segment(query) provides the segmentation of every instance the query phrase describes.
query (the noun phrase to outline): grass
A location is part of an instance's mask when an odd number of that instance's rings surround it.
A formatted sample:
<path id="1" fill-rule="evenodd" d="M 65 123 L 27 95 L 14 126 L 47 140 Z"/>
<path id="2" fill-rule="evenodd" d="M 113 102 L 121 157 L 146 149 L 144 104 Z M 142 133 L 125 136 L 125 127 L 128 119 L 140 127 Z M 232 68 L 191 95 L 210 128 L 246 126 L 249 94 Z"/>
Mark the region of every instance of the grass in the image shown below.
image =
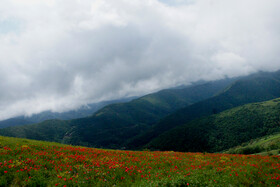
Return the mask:
<path id="1" fill-rule="evenodd" d="M 260 138 L 253 140 L 250 141 L 239 146 L 237 146 L 226 151 L 225 152 L 225 153 L 238 154 L 248 154 L 267 155 L 280 155 L 280 133 L 276 133 L 276 134 L 271 135 Z"/>
<path id="2" fill-rule="evenodd" d="M 221 154 L 195 153 L 165 152 L 133 151 L 107 150 L 65 145 L 56 143 L 4 137 L 0 137 L 0 186 L 252 186 L 263 186 L 280 185 L 280 177 L 279 173 L 280 165 L 280 160 L 278 156 L 239 155 Z"/>

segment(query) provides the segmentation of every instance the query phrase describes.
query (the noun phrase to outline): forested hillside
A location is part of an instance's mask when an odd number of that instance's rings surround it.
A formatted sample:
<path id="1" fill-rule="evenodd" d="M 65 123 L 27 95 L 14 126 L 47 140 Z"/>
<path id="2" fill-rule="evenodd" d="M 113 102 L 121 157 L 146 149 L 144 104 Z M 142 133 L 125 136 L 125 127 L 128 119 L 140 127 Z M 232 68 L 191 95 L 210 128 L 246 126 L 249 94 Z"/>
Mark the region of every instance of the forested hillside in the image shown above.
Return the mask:
<path id="1" fill-rule="evenodd" d="M 129 142 L 127 146 L 133 149 L 140 148 L 161 134 L 170 130 L 178 126 L 188 123 L 193 120 L 202 117 L 218 113 L 231 108 L 249 103 L 264 101 L 280 97 L 280 71 L 272 73 L 258 73 L 241 79 L 236 81 L 229 87 L 219 94 L 213 97 L 196 103 L 181 109 L 173 113 L 162 119 L 156 124 L 153 126 L 146 132 L 136 137 Z"/>
<path id="2" fill-rule="evenodd" d="M 176 128 L 161 135 L 148 144 L 147 148 L 153 149 L 166 150 L 182 151 L 201 152 L 205 151 L 210 152 L 215 152 L 224 150 L 236 146 L 253 139 L 278 132 L 280 132 L 280 98 L 269 101 L 249 104 L 231 109 L 220 113 L 194 120 L 182 126 Z"/>
<path id="3" fill-rule="evenodd" d="M 36 124 L 1 129 L 0 134 L 2 135 L 60 142 L 69 144 L 90 146 L 97 147 L 124 149 L 141 149 L 145 148 L 164 150 L 195 151 L 218 151 L 235 146 L 252 138 L 256 138 L 278 131 L 278 128 L 266 129 L 262 129 L 249 136 L 247 131 L 251 131 L 259 121 L 256 121 L 263 113 L 270 108 L 265 108 L 258 113 L 254 111 L 242 109 L 232 113 L 229 118 L 223 118 L 222 126 L 226 124 L 232 124 L 244 126 L 242 120 L 244 119 L 250 127 L 244 129 L 234 128 L 231 133 L 227 135 L 227 131 L 218 128 L 220 123 L 216 124 L 216 118 L 223 114 L 219 112 L 249 103 L 264 101 L 280 97 L 280 71 L 272 73 L 258 73 L 250 76 L 244 77 L 232 83 L 232 79 L 225 80 L 190 86 L 183 88 L 170 89 L 147 95 L 129 102 L 109 105 L 101 109 L 91 116 L 72 120 L 51 120 Z M 206 117 L 214 113 L 216 117 Z M 264 116 L 265 119 L 272 120 L 269 116 Z M 236 133 L 241 135 L 237 137 L 232 135 Z M 278 111 L 270 109 L 269 114 L 273 111 Z M 225 136 L 231 139 L 223 139 Z"/>
<path id="4" fill-rule="evenodd" d="M 92 115 L 95 112 L 107 105 L 115 103 L 126 102 L 130 101 L 136 97 L 130 97 L 128 98 L 120 99 L 116 100 L 104 101 L 96 103 L 89 104 L 86 106 L 81 107 L 77 109 L 68 111 L 66 112 L 56 112 L 46 111 L 36 114 L 34 114 L 30 116 L 21 116 L 15 117 L 0 121 L 0 128 L 2 128 L 14 126 L 24 125 L 42 122 L 46 120 L 54 119 L 67 120 L 85 117 Z"/>
<path id="5" fill-rule="evenodd" d="M 124 146 L 126 141 L 135 136 L 146 131 L 152 125 L 162 118 L 178 109 L 191 104 L 211 97 L 220 92 L 232 83 L 233 79 L 227 79 L 223 80 L 180 88 L 163 90 L 156 93 L 147 95 L 143 97 L 133 100 L 127 103 L 113 104 L 105 107 L 98 111 L 93 115 L 89 117 L 66 121 L 54 120 L 46 121 L 42 123 L 17 127 L 12 127 L 0 130 L 0 134 L 9 136 L 22 137 L 43 140 L 56 141 L 66 143 L 92 146 L 99 147 L 116 148 L 120 148 Z M 54 132 L 51 135 L 47 132 Z"/>

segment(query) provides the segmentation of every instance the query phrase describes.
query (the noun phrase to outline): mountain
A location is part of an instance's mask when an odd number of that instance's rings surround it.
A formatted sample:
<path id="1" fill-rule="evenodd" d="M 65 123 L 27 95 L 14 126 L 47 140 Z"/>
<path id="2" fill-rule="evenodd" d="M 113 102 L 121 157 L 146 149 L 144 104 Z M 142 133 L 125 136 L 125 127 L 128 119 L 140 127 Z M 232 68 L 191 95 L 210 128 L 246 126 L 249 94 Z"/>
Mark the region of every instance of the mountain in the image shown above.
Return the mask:
<path id="1" fill-rule="evenodd" d="M 188 151 L 218 151 L 228 148 L 222 144 L 216 143 L 214 148 L 208 145 L 208 140 L 204 135 L 216 128 L 216 124 L 211 121 L 207 116 L 214 114 L 218 115 L 223 111 L 249 103 L 265 101 L 280 97 L 280 71 L 276 72 L 268 73 L 261 72 L 235 80 L 229 79 L 211 82 L 203 84 L 164 90 L 138 98 L 126 103 L 119 103 L 106 106 L 90 116 L 82 118 L 70 120 L 49 120 L 42 123 L 0 129 L 0 134 L 2 135 L 61 142 L 69 144 L 91 146 L 96 147 L 113 148 L 140 149 L 144 147 L 154 149 Z M 180 145 L 180 138 L 175 134 L 179 131 L 186 132 L 179 126 L 190 128 L 189 139 L 183 139 Z M 255 138 L 271 133 L 265 132 L 263 133 L 257 133 L 253 136 L 248 136 L 247 138 Z M 234 146 L 241 142 L 247 141 L 246 138 L 242 139 L 235 139 L 235 143 L 228 145 Z M 192 142 L 190 147 L 183 144 L 188 141 Z M 213 142 L 218 142 L 219 138 L 214 137 Z"/>
<path id="2" fill-rule="evenodd" d="M 132 101 L 130 100 L 137 98 L 135 97 L 130 97 L 128 98 L 120 99 L 116 100 L 104 101 L 96 103 L 93 103 L 86 106 L 81 107 L 75 110 L 71 110 L 66 112 L 60 112 L 62 113 L 56 112 L 46 111 L 36 114 L 31 115 L 33 116 L 20 116 L 0 121 L 0 128 L 3 128 L 13 126 L 23 125 L 37 123 L 42 122 L 46 120 L 54 119 L 67 120 L 85 117 L 92 115 L 95 112 L 107 105 L 115 103 L 125 102 Z"/>
<path id="3" fill-rule="evenodd" d="M 160 121 L 145 132 L 135 137 L 128 142 L 126 146 L 131 149 L 136 149 L 141 148 L 160 135 L 176 127 L 181 125 L 186 124 L 195 119 L 205 116 L 218 113 L 231 108 L 249 103 L 258 102 L 264 101 L 280 97 L 280 71 L 276 71 L 278 72 L 268 73 L 262 72 L 251 75 L 238 80 L 231 85 L 220 93 L 215 96 L 180 109 L 177 111 L 160 120 Z"/>
<path id="4" fill-rule="evenodd" d="M 0 129 L 1 134 L 14 137 L 22 137 L 30 139 L 41 140 L 57 142 L 61 142 L 61 137 L 64 137 L 67 130 L 71 128 L 69 121 L 65 120 L 66 121 L 60 120 L 47 120 L 45 121 L 40 123 L 40 125 L 34 124 L 10 127 L 2 129 Z"/>
<path id="5" fill-rule="evenodd" d="M 254 103 L 245 105 L 230 109 L 220 113 L 194 120 L 171 130 L 159 136 L 148 144 L 146 148 L 164 150 L 184 151 L 201 152 L 205 151 L 210 152 L 218 152 L 241 144 L 250 140 L 272 134 L 276 132 L 280 132 L 280 98 L 260 103 Z"/>
<path id="6" fill-rule="evenodd" d="M 114 148 L 120 148 L 124 145 L 126 141 L 137 135 L 146 131 L 159 120 L 178 109 L 213 96 L 220 92 L 232 83 L 236 79 L 225 79 L 218 81 L 210 82 L 199 85 L 194 85 L 190 86 L 164 90 L 138 98 L 126 103 L 113 104 L 105 107 L 96 112 L 94 115 L 88 117 L 65 121 L 59 120 L 51 120 L 41 123 L 0 129 L 0 134 L 8 136 L 22 137 L 41 140 L 56 141 L 65 143 L 99 147 Z"/>

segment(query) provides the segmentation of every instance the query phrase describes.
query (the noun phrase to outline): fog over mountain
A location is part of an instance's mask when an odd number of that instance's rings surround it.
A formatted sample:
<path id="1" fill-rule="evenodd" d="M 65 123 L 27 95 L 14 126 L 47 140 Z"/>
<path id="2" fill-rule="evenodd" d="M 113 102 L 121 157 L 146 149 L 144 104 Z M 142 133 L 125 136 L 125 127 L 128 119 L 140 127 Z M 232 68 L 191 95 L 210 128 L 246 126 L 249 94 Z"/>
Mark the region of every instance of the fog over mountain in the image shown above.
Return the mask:
<path id="1" fill-rule="evenodd" d="M 280 69 L 280 11 L 280 0 L 174 0 L 42 0 L 0 0 L 0 120 L 19 115 L 29 115 L 46 110 L 61 112 L 94 102 L 149 93 L 158 90 L 200 80 L 212 80 L 249 74 L 259 71 L 274 71 Z"/>

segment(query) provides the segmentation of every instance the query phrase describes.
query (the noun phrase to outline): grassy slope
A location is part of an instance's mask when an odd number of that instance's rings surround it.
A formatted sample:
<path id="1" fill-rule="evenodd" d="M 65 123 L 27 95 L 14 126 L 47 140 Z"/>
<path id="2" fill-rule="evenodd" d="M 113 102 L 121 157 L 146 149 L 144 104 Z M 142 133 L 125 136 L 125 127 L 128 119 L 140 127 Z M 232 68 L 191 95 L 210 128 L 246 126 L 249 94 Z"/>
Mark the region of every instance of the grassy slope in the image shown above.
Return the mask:
<path id="1" fill-rule="evenodd" d="M 174 129 L 161 135 L 150 143 L 148 147 L 153 149 L 185 151 L 207 151 L 214 152 L 224 150 L 236 146 L 253 139 L 278 132 L 280 132 L 280 117 L 279 113 L 280 109 L 280 99 L 274 99 L 266 102 L 249 104 L 238 107 L 213 115 L 195 120 Z"/>
<path id="2" fill-rule="evenodd" d="M 224 153 L 237 154 L 251 154 L 270 155 L 279 155 L 280 153 L 280 133 L 275 133 L 277 134 L 270 135 L 263 137 L 251 140 L 238 146 L 231 148 L 228 150 L 224 151 Z"/>
<path id="3" fill-rule="evenodd" d="M 127 151 L 97 149 L 82 147 L 64 145 L 56 143 L 29 140 L 27 139 L 9 138 L 0 136 L 0 186 L 103 186 L 204 186 L 276 186 L 280 184 L 279 165 L 280 157 L 271 157 L 221 154 L 165 152 Z"/>
<path id="4" fill-rule="evenodd" d="M 171 89 L 165 90 L 136 99 L 126 103 L 113 104 L 105 107 L 98 111 L 93 116 L 67 121 L 57 121 L 55 126 L 51 125 L 52 121 L 48 121 L 41 123 L 27 126 L 17 127 L 12 127 L 0 130 L 0 134 L 8 136 L 23 137 L 44 140 L 53 140 L 66 143 L 100 147 L 115 148 L 120 148 L 126 140 L 146 130 L 149 126 L 177 109 L 204 99 L 208 98 L 223 89 L 233 81 L 230 79 L 212 82 L 200 85 L 191 86 L 180 89 Z M 58 132 L 55 128 L 59 128 Z"/>
<path id="5" fill-rule="evenodd" d="M 146 132 L 137 136 L 129 142 L 127 146 L 132 149 L 140 148 L 163 133 L 168 131 L 176 127 L 187 123 L 193 120 L 201 117 L 206 116 L 226 110 L 234 107 L 243 105 L 249 103 L 264 101 L 280 97 L 280 71 L 272 73 L 258 73 L 241 79 L 237 81 L 229 87 L 219 94 L 214 97 L 198 102 L 194 104 L 181 109 L 173 113 L 162 119 L 155 125 Z"/>

